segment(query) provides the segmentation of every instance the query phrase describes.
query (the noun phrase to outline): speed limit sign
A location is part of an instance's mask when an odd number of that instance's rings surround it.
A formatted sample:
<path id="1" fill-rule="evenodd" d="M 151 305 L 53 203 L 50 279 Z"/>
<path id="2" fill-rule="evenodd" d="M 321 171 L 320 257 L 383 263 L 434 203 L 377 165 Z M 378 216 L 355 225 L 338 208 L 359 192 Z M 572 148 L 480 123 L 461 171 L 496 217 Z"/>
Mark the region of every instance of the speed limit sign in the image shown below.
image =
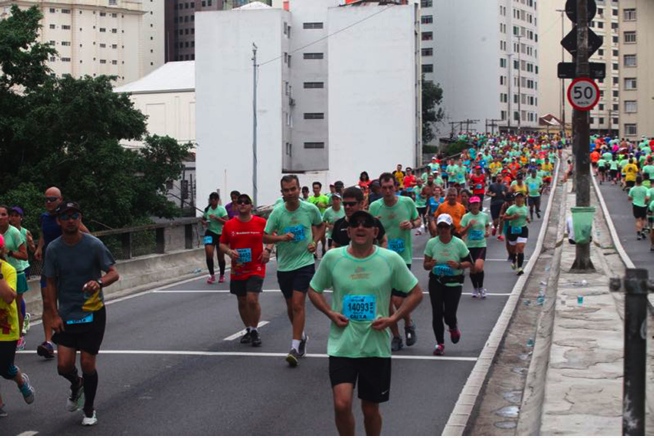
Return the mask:
<path id="1" fill-rule="evenodd" d="M 598 86 L 591 78 L 585 77 L 581 77 L 574 80 L 573 81 L 568 88 L 567 93 L 568 100 L 574 108 L 580 111 L 588 111 L 595 107 L 600 97 L 600 91 Z"/>

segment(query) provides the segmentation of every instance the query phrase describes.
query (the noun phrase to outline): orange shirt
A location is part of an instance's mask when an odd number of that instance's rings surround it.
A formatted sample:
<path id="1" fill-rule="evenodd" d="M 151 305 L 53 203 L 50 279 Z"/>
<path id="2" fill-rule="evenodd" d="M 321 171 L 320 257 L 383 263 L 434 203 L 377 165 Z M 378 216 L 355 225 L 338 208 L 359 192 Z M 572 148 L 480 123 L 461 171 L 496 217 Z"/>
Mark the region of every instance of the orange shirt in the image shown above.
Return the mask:
<path id="1" fill-rule="evenodd" d="M 452 217 L 455 229 L 458 232 L 460 229 L 460 223 L 462 218 L 466 212 L 465 207 L 458 202 L 453 206 L 446 201 L 439 205 L 436 211 L 435 216 L 437 219 L 440 214 L 448 214 Z"/>
<path id="2" fill-rule="evenodd" d="M 599 161 L 600 157 L 599 151 L 595 150 L 594 151 L 590 153 L 590 159 L 592 163 L 596 163 Z"/>

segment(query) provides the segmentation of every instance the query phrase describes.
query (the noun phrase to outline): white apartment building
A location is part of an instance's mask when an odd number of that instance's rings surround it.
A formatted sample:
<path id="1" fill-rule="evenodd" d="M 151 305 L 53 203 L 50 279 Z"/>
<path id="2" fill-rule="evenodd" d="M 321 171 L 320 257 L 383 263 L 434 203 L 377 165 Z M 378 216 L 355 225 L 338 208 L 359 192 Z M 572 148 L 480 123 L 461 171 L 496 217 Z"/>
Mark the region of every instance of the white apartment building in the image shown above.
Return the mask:
<path id="1" fill-rule="evenodd" d="M 654 77 L 652 73 L 654 69 L 654 3 L 650 0 L 621 0 L 619 4 L 619 19 L 620 57 L 618 61 L 620 65 L 619 83 L 622 90 L 620 97 L 621 124 L 620 129 L 620 136 L 632 140 L 640 139 L 644 134 L 650 138 L 654 137 Z"/>
<path id="2" fill-rule="evenodd" d="M 21 0 L 0 0 L 0 14 L 7 16 L 13 3 L 25 8 L 37 5 L 43 15 L 41 34 L 41 43 L 51 43 L 58 52 L 58 56 L 49 58 L 48 65 L 56 75 L 70 74 L 74 77 L 106 75 L 118 76 L 117 85 L 134 81 L 157 68 L 164 63 L 164 5 L 162 0 Z"/>
<path id="3" fill-rule="evenodd" d="M 421 0 L 421 37 L 422 71 L 425 75 L 425 79 L 440 84 L 443 89 L 443 106 L 445 118 L 438 130 L 443 134 L 468 130 L 485 131 L 534 129 L 538 128 L 539 48 L 537 1 L 531 0 Z"/>
<path id="4" fill-rule="evenodd" d="M 597 13 L 591 22 L 590 27 L 595 33 L 603 38 L 603 46 L 591 56 L 590 62 L 606 64 L 606 78 L 595 80 L 600 90 L 600 100 L 590 114 L 590 125 L 591 133 L 618 135 L 620 127 L 620 99 L 621 87 L 619 81 L 620 68 L 619 17 L 618 1 L 614 0 L 597 0 Z M 557 66 L 559 62 L 572 62 L 570 54 L 561 47 L 560 40 L 571 31 L 573 25 L 564 12 L 566 0 L 552 0 L 547 2 L 539 2 L 539 20 L 541 81 L 539 93 L 541 114 L 552 114 L 565 121 L 569 128 L 572 123 L 572 107 L 567 101 L 566 92 L 571 80 L 562 80 L 557 78 Z"/>
<path id="5" fill-rule="evenodd" d="M 282 0 L 273 2 L 273 8 L 256 2 L 235 10 L 196 13 L 197 180 L 199 198 L 217 189 L 224 194 L 232 190 L 253 194 L 253 43 L 257 48 L 257 204 L 271 204 L 280 196 L 279 180 L 284 173 L 299 173 L 301 185 L 308 185 L 317 180 L 325 185 L 340 179 L 347 184 L 355 184 L 361 171 L 367 170 L 372 177 L 392 169 L 398 163 L 415 166 L 419 160 L 421 115 L 420 108 L 421 87 L 418 70 L 417 17 L 418 5 L 366 3 L 345 6 L 343 0 Z"/>

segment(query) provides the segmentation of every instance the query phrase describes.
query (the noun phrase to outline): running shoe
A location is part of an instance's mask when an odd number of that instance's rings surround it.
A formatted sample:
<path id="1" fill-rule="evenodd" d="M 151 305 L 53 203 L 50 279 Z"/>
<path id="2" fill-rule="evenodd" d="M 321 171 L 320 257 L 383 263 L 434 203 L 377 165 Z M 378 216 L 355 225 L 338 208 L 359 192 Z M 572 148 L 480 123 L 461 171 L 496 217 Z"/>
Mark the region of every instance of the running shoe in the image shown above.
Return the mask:
<path id="1" fill-rule="evenodd" d="M 486 299 L 487 293 L 487 289 L 485 288 L 480 288 L 479 291 L 480 296 L 482 299 Z"/>
<path id="2" fill-rule="evenodd" d="M 398 336 L 395 337 L 394 336 L 391 342 L 391 350 L 394 351 L 398 351 L 402 349 L 404 345 L 403 344 L 402 338 Z"/>
<path id="3" fill-rule="evenodd" d="M 536 214 L 539 219 L 541 218 L 541 211 L 537 211 Z"/>
<path id="4" fill-rule="evenodd" d="M 54 346 L 51 342 L 47 341 L 46 341 L 37 347 L 37 354 L 47 359 L 52 359 L 55 357 L 54 354 Z"/>
<path id="5" fill-rule="evenodd" d="M 70 397 L 67 399 L 66 406 L 67 411 L 74 412 L 81 409 L 84 399 L 83 383 L 83 379 L 81 377 L 76 386 L 71 385 L 70 393 Z"/>
<path id="6" fill-rule="evenodd" d="M 215 275 L 210 275 L 208 279 L 207 280 L 207 284 L 211 284 L 215 283 L 216 279 L 215 280 Z"/>
<path id="7" fill-rule="evenodd" d="M 220 275 L 219 279 L 219 283 L 224 283 L 225 281 L 225 279 L 224 275 Z"/>
<path id="8" fill-rule="evenodd" d="M 478 288 L 474 288 L 472 294 L 472 298 L 477 298 L 478 296 L 479 290 Z"/>
<path id="9" fill-rule="evenodd" d="M 517 264 L 516 263 L 512 263 L 511 265 L 511 269 L 514 270 L 516 270 L 517 266 Z"/>
<path id="10" fill-rule="evenodd" d="M 309 339 L 309 338 L 306 334 L 303 339 L 301 339 L 298 350 L 298 353 L 299 357 L 303 357 L 306 353 L 306 346 Z"/>
<path id="11" fill-rule="evenodd" d="M 405 327 L 406 346 L 411 346 L 415 344 L 417 342 L 416 325 L 414 321 L 412 321 L 410 325 L 406 326 Z"/>
<path id="12" fill-rule="evenodd" d="M 459 329 L 457 328 L 453 328 L 455 329 L 449 329 L 451 340 L 452 343 L 454 344 L 458 343 L 461 337 L 461 333 Z"/>
<path id="13" fill-rule="evenodd" d="M 289 367 L 297 367 L 299 360 L 299 356 L 298 352 L 294 349 L 291 349 L 286 358 L 286 362 L 291 366 Z"/>
<path id="14" fill-rule="evenodd" d="M 23 385 L 19 389 L 24 399 L 27 404 L 32 404 L 35 398 L 34 395 L 34 389 L 31 385 L 28 375 L 22 372 L 23 381 Z"/>
<path id="15" fill-rule="evenodd" d="M 504 241 L 504 237 L 501 235 L 500 235 L 496 238 L 500 241 Z"/>
<path id="16" fill-rule="evenodd" d="M 26 343 L 24 337 L 20 337 L 17 344 L 16 349 L 16 351 L 21 351 L 25 349 Z"/>
<path id="17" fill-rule="evenodd" d="M 246 331 L 246 333 L 241 337 L 240 342 L 242 344 L 248 344 L 252 342 L 252 334 L 249 328 L 247 328 Z"/>
<path id="18" fill-rule="evenodd" d="M 31 327 L 31 317 L 30 313 L 26 313 L 24 317 L 24 321 L 22 330 L 22 334 L 25 335 L 27 334 Z"/>
<path id="19" fill-rule="evenodd" d="M 98 421 L 95 409 L 92 414 L 92 416 L 88 416 L 85 414 L 84 416 L 81 424 L 84 426 L 92 426 L 97 424 L 99 422 Z"/>
<path id="20" fill-rule="evenodd" d="M 437 344 L 433 352 L 433 355 L 437 356 L 441 356 L 444 355 L 444 344 Z"/>
<path id="21" fill-rule="evenodd" d="M 258 332 L 258 330 L 253 330 L 250 332 L 251 336 L 251 344 L 253 347 L 257 347 L 261 346 L 262 342 L 260 336 Z"/>
<path id="22" fill-rule="evenodd" d="M 637 233 L 637 240 L 640 240 L 638 241 L 642 240 L 642 237 L 640 233 L 638 231 Z"/>
<path id="23" fill-rule="evenodd" d="M 4 409 L 4 408 L 5 405 L 3 403 L 0 407 L 0 418 L 7 417 L 8 415 L 8 414 Z"/>
<path id="24" fill-rule="evenodd" d="M 519 268 L 516 274 L 516 275 L 520 276 L 524 274 L 524 272 L 523 268 Z"/>
<path id="25" fill-rule="evenodd" d="M 496 231 L 497 231 L 496 227 L 492 227 L 492 236 L 495 236 L 496 235 Z"/>

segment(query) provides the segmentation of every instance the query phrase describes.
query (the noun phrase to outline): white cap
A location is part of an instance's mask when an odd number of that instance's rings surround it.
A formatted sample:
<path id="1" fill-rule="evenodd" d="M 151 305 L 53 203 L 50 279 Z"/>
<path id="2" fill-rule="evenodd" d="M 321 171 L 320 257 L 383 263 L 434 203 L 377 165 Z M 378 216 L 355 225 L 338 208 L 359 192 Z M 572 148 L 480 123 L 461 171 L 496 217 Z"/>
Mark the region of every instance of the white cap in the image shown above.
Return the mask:
<path id="1" fill-rule="evenodd" d="M 452 217 L 448 214 L 446 213 L 442 213 L 444 214 L 440 214 L 437 219 L 437 225 L 441 223 L 445 223 L 451 226 L 453 223 Z"/>

